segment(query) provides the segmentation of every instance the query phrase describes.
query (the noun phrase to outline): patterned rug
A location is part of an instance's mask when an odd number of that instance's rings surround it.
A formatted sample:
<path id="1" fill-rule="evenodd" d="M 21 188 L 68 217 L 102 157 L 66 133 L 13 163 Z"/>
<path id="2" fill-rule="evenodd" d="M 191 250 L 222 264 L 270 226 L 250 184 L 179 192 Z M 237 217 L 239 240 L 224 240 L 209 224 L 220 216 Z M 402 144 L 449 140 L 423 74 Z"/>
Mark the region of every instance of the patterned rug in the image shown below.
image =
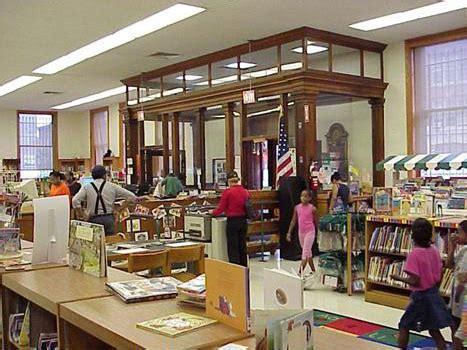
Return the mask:
<path id="1" fill-rule="evenodd" d="M 391 328 L 344 316 L 319 310 L 314 310 L 314 327 L 325 327 L 353 335 L 357 337 L 389 346 L 397 346 L 397 336 L 398 332 L 397 329 Z M 437 348 L 431 338 L 411 333 L 410 336 L 408 349 L 412 349 Z"/>

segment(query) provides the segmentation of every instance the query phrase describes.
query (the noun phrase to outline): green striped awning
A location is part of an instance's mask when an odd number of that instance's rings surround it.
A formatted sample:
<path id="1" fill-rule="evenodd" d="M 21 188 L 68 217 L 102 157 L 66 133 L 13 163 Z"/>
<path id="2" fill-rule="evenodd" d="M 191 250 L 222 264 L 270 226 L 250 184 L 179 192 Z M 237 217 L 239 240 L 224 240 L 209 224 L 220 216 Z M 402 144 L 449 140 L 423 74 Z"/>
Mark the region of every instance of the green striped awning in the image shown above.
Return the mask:
<path id="1" fill-rule="evenodd" d="M 406 155 L 394 155 L 386 157 L 385 159 L 377 163 L 376 168 L 378 170 L 393 171 L 427 170 L 436 170 L 440 169 L 447 170 L 457 170 L 463 168 L 467 168 L 467 153 L 444 153 L 440 154 L 428 154 Z"/>

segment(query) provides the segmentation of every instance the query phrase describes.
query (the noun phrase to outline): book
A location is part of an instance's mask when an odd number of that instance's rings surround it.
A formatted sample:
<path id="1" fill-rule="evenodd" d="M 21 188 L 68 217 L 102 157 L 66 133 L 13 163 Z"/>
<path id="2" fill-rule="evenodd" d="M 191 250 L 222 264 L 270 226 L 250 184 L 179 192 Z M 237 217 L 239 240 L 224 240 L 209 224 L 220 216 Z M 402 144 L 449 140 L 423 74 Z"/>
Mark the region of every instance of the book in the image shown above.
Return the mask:
<path id="1" fill-rule="evenodd" d="M 22 325 L 24 321 L 25 314 L 23 313 L 18 313 L 14 314 L 10 314 L 9 319 L 9 337 L 10 341 L 16 344 L 17 344 L 20 338 L 21 328 L 22 330 Z"/>
<path id="2" fill-rule="evenodd" d="M 158 333 L 164 335 L 172 337 L 178 336 L 215 323 L 218 321 L 205 317 L 189 314 L 181 312 L 176 314 L 171 315 L 143 322 L 137 324 L 136 327 L 142 329 Z"/>
<path id="3" fill-rule="evenodd" d="M 205 274 L 202 274 L 193 279 L 179 285 L 178 284 L 178 289 L 190 292 L 197 293 L 201 293 L 205 292 L 206 288 L 206 281 Z"/>
<path id="4" fill-rule="evenodd" d="M 303 279 L 296 275 L 284 270 L 274 269 L 264 269 L 264 308 L 269 309 L 285 308 L 294 309 L 303 309 L 304 305 L 303 299 L 304 281 Z"/>
<path id="5" fill-rule="evenodd" d="M 249 276 L 249 268 L 213 259 L 205 259 L 206 288 L 206 315 L 243 332 L 249 332 L 250 328 L 250 303 Z"/>
<path id="6" fill-rule="evenodd" d="M 156 277 L 156 278 L 133 280 L 129 281 L 106 283 L 107 288 L 127 303 L 171 298 L 175 298 L 177 295 L 177 287 L 181 282 L 172 277 Z"/>
<path id="7" fill-rule="evenodd" d="M 313 349 L 312 331 L 313 327 L 313 310 L 308 310 L 303 312 L 281 321 L 280 323 L 281 333 L 281 339 L 278 345 L 280 350 L 297 349 L 304 349 L 309 350 Z M 291 340 L 294 344 L 290 344 Z M 300 347 L 297 343 L 300 343 Z"/>
<path id="8" fill-rule="evenodd" d="M 373 204 L 375 212 L 375 213 L 380 214 L 391 214 L 392 212 L 391 206 L 392 204 L 392 188 L 377 187 L 373 189 Z"/>
<path id="9" fill-rule="evenodd" d="M 19 336 L 18 341 L 17 341 L 19 346 L 28 346 L 30 342 L 30 306 L 28 302 L 26 309 Z"/>
<path id="10" fill-rule="evenodd" d="M 105 277 L 107 274 L 107 268 L 105 240 L 104 226 L 97 224 L 82 221 L 72 220 L 70 226 L 69 251 L 69 266 L 72 268 L 96 277 Z"/>
<path id="11" fill-rule="evenodd" d="M 38 345 L 37 349 L 40 350 L 53 350 L 57 348 L 58 346 L 58 338 L 57 333 L 41 333 L 38 340 Z"/>

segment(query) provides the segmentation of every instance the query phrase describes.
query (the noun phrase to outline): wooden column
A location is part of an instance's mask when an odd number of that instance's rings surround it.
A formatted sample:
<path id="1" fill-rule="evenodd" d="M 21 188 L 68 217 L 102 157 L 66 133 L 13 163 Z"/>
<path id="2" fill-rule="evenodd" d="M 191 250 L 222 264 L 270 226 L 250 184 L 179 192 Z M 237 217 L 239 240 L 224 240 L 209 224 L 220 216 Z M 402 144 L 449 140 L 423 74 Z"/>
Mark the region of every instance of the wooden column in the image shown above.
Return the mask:
<path id="1" fill-rule="evenodd" d="M 169 155 L 170 157 L 169 136 L 169 129 L 168 125 L 169 119 L 169 115 L 165 113 L 162 117 L 162 130 L 163 152 L 163 162 L 164 176 L 166 176 L 169 174 L 170 170 Z"/>
<path id="2" fill-rule="evenodd" d="M 243 141 L 243 138 L 247 136 L 247 105 L 240 101 L 240 129 L 241 151 L 241 179 L 242 183 L 245 188 L 249 188 L 248 179 L 248 170 L 250 167 L 248 164 L 248 160 L 247 153 L 249 150 L 249 143 Z"/>
<path id="3" fill-rule="evenodd" d="M 173 114 L 172 121 L 172 148 L 171 152 L 172 156 L 173 171 L 176 176 L 180 176 L 180 144 L 179 117 L 179 113 L 177 112 Z"/>
<path id="4" fill-rule="evenodd" d="M 200 108 L 197 116 L 195 116 L 192 129 L 193 129 L 193 150 L 195 173 L 195 184 L 199 183 L 198 182 L 198 176 L 195 169 L 201 169 L 201 187 L 205 188 L 206 183 L 206 179 L 205 150 L 205 116 L 206 108 Z"/>
<path id="5" fill-rule="evenodd" d="M 129 110 L 125 114 L 124 124 L 125 122 L 125 136 L 126 158 L 132 158 L 133 166 L 128 166 L 125 158 L 125 164 L 126 172 L 128 175 L 130 167 L 134 173 L 130 175 L 132 184 L 142 183 L 141 182 L 143 178 L 142 153 L 142 149 L 144 146 L 144 121 L 137 121 L 136 116 L 132 117 Z"/>
<path id="6" fill-rule="evenodd" d="M 235 166 L 235 151 L 234 128 L 234 122 L 233 107 L 233 103 L 223 104 L 223 108 L 225 116 L 225 140 L 226 144 L 225 148 L 226 162 L 226 171 L 229 172 L 234 170 Z"/>
<path id="7" fill-rule="evenodd" d="M 299 95 L 298 94 L 295 100 L 296 112 L 296 148 L 297 170 L 297 175 L 307 179 L 309 176 L 309 168 L 311 161 L 316 159 L 317 153 L 317 131 L 316 108 L 316 103 L 317 93 L 306 93 Z"/>
<path id="8" fill-rule="evenodd" d="M 384 159 L 385 155 L 385 146 L 384 123 L 384 106 L 385 98 L 374 98 L 369 100 L 372 112 L 372 150 L 373 172 L 373 186 L 384 186 L 385 182 L 385 176 L 384 171 L 376 171 L 376 163 Z"/>

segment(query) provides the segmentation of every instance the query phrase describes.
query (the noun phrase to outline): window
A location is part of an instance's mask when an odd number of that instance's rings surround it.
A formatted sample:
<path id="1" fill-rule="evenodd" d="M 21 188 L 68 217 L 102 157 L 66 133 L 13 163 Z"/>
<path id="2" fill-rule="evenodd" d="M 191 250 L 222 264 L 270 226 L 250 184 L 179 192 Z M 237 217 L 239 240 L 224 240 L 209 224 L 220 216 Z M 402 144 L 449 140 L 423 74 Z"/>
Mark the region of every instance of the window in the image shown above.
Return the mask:
<path id="1" fill-rule="evenodd" d="M 463 39 L 427 46 L 418 47 L 413 50 L 414 118 L 415 153 L 458 153 L 467 151 L 467 39 Z M 464 171 L 450 173 L 450 175 L 466 175 Z"/>
<path id="2" fill-rule="evenodd" d="M 109 148 L 109 138 L 108 115 L 108 111 L 107 107 L 102 109 L 96 110 L 91 111 L 92 144 L 91 147 L 93 155 L 94 160 L 94 164 L 103 164 L 103 157 Z"/>
<path id="3" fill-rule="evenodd" d="M 18 130 L 20 169 L 20 176 L 22 179 L 35 178 L 39 178 L 47 176 L 53 168 L 53 114 L 24 113 L 18 113 Z"/>

